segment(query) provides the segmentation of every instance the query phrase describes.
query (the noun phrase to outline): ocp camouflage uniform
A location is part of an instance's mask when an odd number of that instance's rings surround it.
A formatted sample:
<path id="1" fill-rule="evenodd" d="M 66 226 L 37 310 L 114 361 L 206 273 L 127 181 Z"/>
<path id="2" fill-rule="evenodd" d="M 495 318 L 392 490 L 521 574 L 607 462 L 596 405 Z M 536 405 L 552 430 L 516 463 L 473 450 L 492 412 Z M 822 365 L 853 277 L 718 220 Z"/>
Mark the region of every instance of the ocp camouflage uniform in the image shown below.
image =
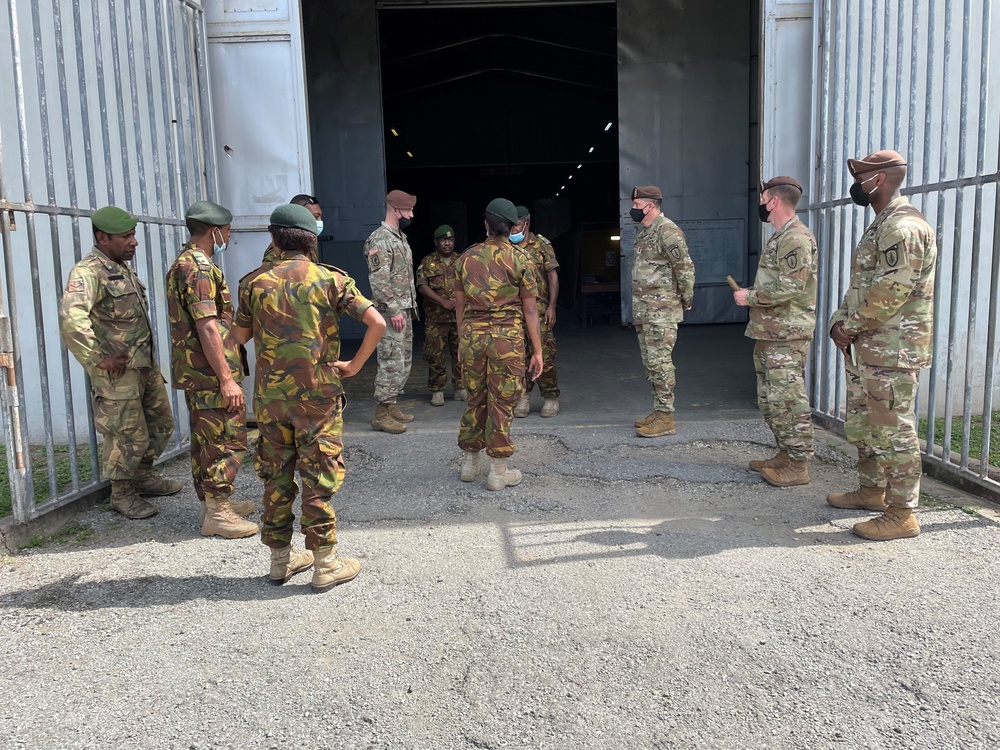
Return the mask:
<path id="1" fill-rule="evenodd" d="M 674 412 L 675 369 L 672 360 L 672 350 L 676 342 L 678 324 L 683 318 L 684 309 L 692 306 L 695 281 L 695 269 L 690 257 L 683 231 L 673 222 L 660 213 L 649 227 L 643 227 L 638 231 L 635 241 L 632 272 L 633 322 L 637 332 L 642 360 L 649 380 L 653 386 L 654 411 Z"/>
<path id="2" fill-rule="evenodd" d="M 197 496 L 203 503 L 206 499 L 225 500 L 232 496 L 234 483 L 247 447 L 245 411 L 229 412 L 219 381 L 205 354 L 196 326 L 198 319 L 216 318 L 223 345 L 225 358 L 235 382 L 240 383 L 245 378 L 238 345 L 231 333 L 234 312 L 229 290 L 222 272 L 197 245 L 187 243 L 167 274 L 167 298 L 171 337 L 171 370 L 173 387 L 184 391 L 190 421 L 192 474 Z"/>
<path id="3" fill-rule="evenodd" d="M 814 335 L 816 318 L 817 270 L 817 248 L 814 236 L 798 218 L 793 217 L 768 240 L 761 254 L 754 284 L 748 290 L 749 321 L 745 336 L 756 340 L 753 357 L 757 380 L 757 402 L 765 421 L 774 434 L 778 448 L 785 450 L 794 461 L 808 460 L 813 454 L 813 429 L 810 406 L 805 384 L 805 369 L 810 343 Z"/>
<path id="4" fill-rule="evenodd" d="M 377 348 L 378 369 L 375 379 L 375 400 L 379 403 L 392 403 L 404 389 L 412 364 L 412 319 L 417 316 L 417 302 L 412 263 L 412 254 L 405 235 L 398 229 L 391 227 L 383 221 L 364 243 L 364 255 L 368 265 L 373 304 L 386 320 L 387 326 Z M 389 322 L 389 317 L 404 314 L 405 323 L 402 331 L 397 332 Z"/>
<path id="5" fill-rule="evenodd" d="M 345 313 L 359 320 L 372 303 L 357 291 L 354 280 L 338 268 L 310 262 L 303 253 L 284 253 L 280 262 L 264 265 L 241 279 L 236 326 L 253 328 L 256 353 L 254 410 L 260 432 L 255 467 L 265 484 L 261 536 L 267 546 L 280 549 L 290 544 L 294 519 L 292 508 L 297 489 L 294 477 L 297 467 L 302 483 L 302 527 L 308 550 L 336 544 L 336 514 L 329 500 L 342 484 L 345 470 L 342 452 L 344 393 L 339 374 L 331 364 L 340 359 L 340 316 Z"/>
<path id="6" fill-rule="evenodd" d="M 173 430 L 174 423 L 163 379 L 155 360 L 146 288 L 128 264 L 113 262 L 95 247 L 71 269 L 59 309 L 60 331 L 64 344 L 90 376 L 95 429 L 103 436 L 102 460 L 104 476 L 112 480 L 131 480 L 142 462 L 152 462 L 161 455 Z M 96 366 L 107 356 L 119 353 L 127 354 L 126 372 L 118 378 Z"/>
<path id="7" fill-rule="evenodd" d="M 853 256 L 851 282 L 842 305 L 832 316 L 830 326 L 842 321 L 845 333 L 858 336 L 853 343 L 858 365 L 854 366 L 848 356 L 846 365 L 848 397 L 845 433 L 858 450 L 861 486 L 886 488 L 886 503 L 891 506 L 914 508 L 918 505 L 921 463 L 914 410 L 914 398 L 920 369 L 932 364 L 934 274 L 937 251 L 934 232 L 921 213 L 902 196 L 891 201 L 868 226 Z"/>
<path id="8" fill-rule="evenodd" d="M 452 366 L 451 376 L 454 389 L 462 389 L 461 367 L 458 352 L 458 341 L 456 313 L 425 297 L 424 305 L 425 315 L 425 339 L 422 356 L 429 364 L 428 381 L 428 391 L 436 392 L 445 390 L 448 378 L 446 357 L 450 355 Z M 443 299 L 453 301 L 456 277 L 457 257 L 454 253 L 446 258 L 435 251 L 424 258 L 418 267 L 415 283 L 417 287 L 426 286 Z"/>
<path id="9" fill-rule="evenodd" d="M 486 449 L 490 457 L 507 458 L 515 452 L 516 447 L 510 435 L 514 407 L 523 392 L 525 369 L 525 347 L 524 318 L 520 292 L 522 288 L 537 297 L 537 281 L 524 253 L 512 245 L 506 237 L 494 236 L 469 248 L 458 258 L 458 281 L 465 295 L 465 306 L 459 348 L 469 400 L 461 420 L 458 444 L 466 453 Z"/>
<path id="10" fill-rule="evenodd" d="M 557 371 L 555 364 L 557 348 L 552 328 L 545 323 L 545 314 L 549 304 L 549 272 L 557 270 L 560 266 L 557 260 L 553 246 L 545 237 L 534 233 L 530 239 L 516 246 L 526 254 L 533 267 L 533 272 L 538 284 L 536 303 L 538 313 L 542 348 L 543 368 L 537 381 L 541 395 L 547 399 L 557 399 L 560 394 Z M 526 362 L 530 360 L 534 350 L 526 332 Z M 525 392 L 532 392 L 536 381 L 528 379 Z"/>

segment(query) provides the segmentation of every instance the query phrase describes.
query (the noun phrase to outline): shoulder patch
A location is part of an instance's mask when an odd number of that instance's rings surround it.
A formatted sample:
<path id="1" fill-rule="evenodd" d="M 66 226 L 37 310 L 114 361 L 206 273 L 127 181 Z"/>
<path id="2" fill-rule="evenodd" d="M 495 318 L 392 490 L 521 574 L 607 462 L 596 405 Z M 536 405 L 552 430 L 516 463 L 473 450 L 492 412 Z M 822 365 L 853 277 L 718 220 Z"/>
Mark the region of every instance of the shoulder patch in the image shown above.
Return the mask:
<path id="1" fill-rule="evenodd" d="M 895 268 L 899 262 L 900 256 L 900 243 L 897 243 L 884 251 L 883 252 L 883 259 L 886 266 L 891 268 Z"/>
<path id="2" fill-rule="evenodd" d="M 671 257 L 678 261 L 681 257 L 681 252 L 680 248 L 679 243 L 674 243 L 668 247 L 667 251 Z"/>
<path id="3" fill-rule="evenodd" d="M 379 268 L 381 265 L 380 251 L 377 245 L 373 245 L 367 252 L 366 258 L 367 260 L 369 271 L 373 271 Z"/>
<path id="4" fill-rule="evenodd" d="M 782 259 L 789 270 L 793 270 L 797 268 L 798 264 L 797 250 L 792 250 L 785 255 L 784 255 Z"/>
<path id="5" fill-rule="evenodd" d="M 84 290 L 84 284 L 82 279 L 77 278 L 73 278 L 69 280 L 66 289 L 66 293 L 72 294 L 80 292 Z"/>

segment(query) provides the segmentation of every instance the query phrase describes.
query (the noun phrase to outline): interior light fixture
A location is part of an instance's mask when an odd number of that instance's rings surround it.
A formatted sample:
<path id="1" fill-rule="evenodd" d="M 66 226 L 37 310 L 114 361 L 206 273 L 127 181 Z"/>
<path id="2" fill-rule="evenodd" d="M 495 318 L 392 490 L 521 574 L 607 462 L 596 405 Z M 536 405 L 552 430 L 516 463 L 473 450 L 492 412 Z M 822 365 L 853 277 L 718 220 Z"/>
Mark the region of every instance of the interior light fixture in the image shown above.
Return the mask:
<path id="1" fill-rule="evenodd" d="M 593 145 L 589 150 L 588 153 L 593 153 L 594 149 Z"/>
<path id="2" fill-rule="evenodd" d="M 413 156 L 412 152 L 408 151 L 406 153 L 408 157 L 413 158 Z"/>
<path id="3" fill-rule="evenodd" d="M 394 136 L 398 137 L 398 132 L 394 129 L 390 129 L 391 134 Z"/>
<path id="4" fill-rule="evenodd" d="M 610 237 L 611 241 L 620 241 L 620 235 L 613 235 Z"/>
<path id="5" fill-rule="evenodd" d="M 560 194 L 558 191 L 555 195 L 557 198 Z"/>
<path id="6" fill-rule="evenodd" d="M 608 122 L 604 130 L 606 132 L 611 129 L 612 125 L 612 122 Z"/>
<path id="7" fill-rule="evenodd" d="M 570 174 L 567 179 L 570 180 L 574 177 L 572 176 L 574 175 Z"/>
<path id="8" fill-rule="evenodd" d="M 564 185 L 562 186 L 561 186 L 560 190 L 565 190 L 566 188 L 566 186 Z"/>
<path id="9" fill-rule="evenodd" d="M 582 164 L 578 164 L 576 168 L 579 169 L 582 167 Z"/>

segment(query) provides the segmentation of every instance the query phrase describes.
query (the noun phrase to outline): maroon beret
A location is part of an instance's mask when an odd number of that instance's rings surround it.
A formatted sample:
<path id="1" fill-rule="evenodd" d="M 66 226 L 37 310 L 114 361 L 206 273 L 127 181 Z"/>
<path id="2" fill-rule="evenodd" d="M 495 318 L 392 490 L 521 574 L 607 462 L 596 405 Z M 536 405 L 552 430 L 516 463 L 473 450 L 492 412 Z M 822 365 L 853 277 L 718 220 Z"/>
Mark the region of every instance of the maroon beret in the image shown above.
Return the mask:
<path id="1" fill-rule="evenodd" d="M 653 199 L 662 200 L 662 192 L 657 186 L 638 186 L 633 188 L 632 195 L 632 199 Z"/>
<path id="2" fill-rule="evenodd" d="M 416 197 L 400 190 L 393 190 L 387 194 L 386 201 L 388 205 L 399 210 L 412 210 L 415 206 L 417 200 Z"/>
<path id="3" fill-rule="evenodd" d="M 769 189 L 781 186 L 790 186 L 796 189 L 801 193 L 803 192 L 803 188 L 799 182 L 793 178 L 788 176 L 777 176 L 766 182 L 760 183 L 760 192 L 761 194 Z"/>
<path id="4" fill-rule="evenodd" d="M 868 173 L 877 172 L 893 167 L 906 166 L 906 161 L 898 152 L 891 150 L 881 150 L 861 159 L 847 159 L 849 172 L 855 177 Z"/>

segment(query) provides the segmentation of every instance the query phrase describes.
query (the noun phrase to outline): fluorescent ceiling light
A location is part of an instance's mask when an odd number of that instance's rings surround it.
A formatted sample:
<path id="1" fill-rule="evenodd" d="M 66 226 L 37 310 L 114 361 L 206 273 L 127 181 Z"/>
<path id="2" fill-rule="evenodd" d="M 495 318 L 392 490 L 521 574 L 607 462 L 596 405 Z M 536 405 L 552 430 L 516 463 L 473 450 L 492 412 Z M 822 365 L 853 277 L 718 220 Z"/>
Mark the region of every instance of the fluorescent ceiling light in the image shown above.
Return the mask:
<path id="1" fill-rule="evenodd" d="M 606 133 L 612 126 L 612 122 L 608 122 L 604 130 L 605 130 Z"/>
<path id="2" fill-rule="evenodd" d="M 390 133 L 391 132 L 393 136 L 397 136 L 398 138 L 398 132 L 394 129 L 390 129 Z"/>
<path id="3" fill-rule="evenodd" d="M 620 241 L 620 235 L 613 235 L 609 238 L 613 241 Z"/>

